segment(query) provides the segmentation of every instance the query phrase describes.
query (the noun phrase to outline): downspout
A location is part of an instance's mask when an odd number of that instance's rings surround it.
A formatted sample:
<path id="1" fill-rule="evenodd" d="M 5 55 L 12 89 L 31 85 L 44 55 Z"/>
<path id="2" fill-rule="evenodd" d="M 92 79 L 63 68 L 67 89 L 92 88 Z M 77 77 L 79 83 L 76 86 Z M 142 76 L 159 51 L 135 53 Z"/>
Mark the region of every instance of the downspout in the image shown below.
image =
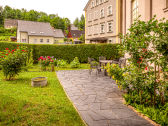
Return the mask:
<path id="1" fill-rule="evenodd" d="M 153 15 L 151 14 L 153 14 L 152 10 L 153 12 L 153 0 L 150 0 L 150 19 L 152 19 Z"/>
<path id="2" fill-rule="evenodd" d="M 124 21 L 125 25 L 125 35 L 126 33 L 126 0 L 125 1 L 125 23 Z"/>

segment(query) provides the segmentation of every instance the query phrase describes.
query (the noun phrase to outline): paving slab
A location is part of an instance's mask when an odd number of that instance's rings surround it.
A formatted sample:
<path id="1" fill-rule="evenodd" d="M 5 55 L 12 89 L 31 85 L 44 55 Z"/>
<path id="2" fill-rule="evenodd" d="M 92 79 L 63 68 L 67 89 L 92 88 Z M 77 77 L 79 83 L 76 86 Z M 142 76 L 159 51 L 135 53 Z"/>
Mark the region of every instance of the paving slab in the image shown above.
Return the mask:
<path id="1" fill-rule="evenodd" d="M 103 76 L 103 74 L 96 75 L 96 73 L 93 73 L 90 75 L 88 70 L 73 70 L 69 71 L 57 71 L 57 76 L 66 93 L 78 111 L 81 117 L 86 123 L 89 126 L 152 126 L 152 124 L 143 118 L 139 117 L 136 113 L 125 105 L 123 103 L 122 93 L 118 88 L 118 87 L 115 83 L 115 81 L 106 76 Z"/>

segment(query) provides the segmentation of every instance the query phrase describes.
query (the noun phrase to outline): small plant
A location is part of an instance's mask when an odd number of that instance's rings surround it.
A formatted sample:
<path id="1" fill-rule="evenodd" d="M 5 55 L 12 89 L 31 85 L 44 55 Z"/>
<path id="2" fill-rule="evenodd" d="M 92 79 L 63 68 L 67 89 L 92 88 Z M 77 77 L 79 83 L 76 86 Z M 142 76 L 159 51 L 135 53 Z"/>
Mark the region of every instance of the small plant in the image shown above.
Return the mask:
<path id="1" fill-rule="evenodd" d="M 67 64 L 68 63 L 64 60 L 58 60 L 57 63 L 57 67 L 62 67 L 62 68 L 66 66 Z"/>
<path id="2" fill-rule="evenodd" d="M 12 80 L 15 76 L 19 74 L 19 73 L 26 64 L 26 61 L 28 57 L 28 54 L 25 48 L 23 47 L 19 47 L 18 45 L 17 49 L 11 50 L 10 51 L 7 47 L 6 50 L 4 52 L 0 52 L 0 64 L 2 67 L 3 72 L 5 77 L 6 77 L 6 80 Z"/>
<path id="3" fill-rule="evenodd" d="M 73 68 L 79 68 L 80 67 L 80 63 L 78 57 L 75 57 L 73 61 L 70 63 L 70 67 Z"/>

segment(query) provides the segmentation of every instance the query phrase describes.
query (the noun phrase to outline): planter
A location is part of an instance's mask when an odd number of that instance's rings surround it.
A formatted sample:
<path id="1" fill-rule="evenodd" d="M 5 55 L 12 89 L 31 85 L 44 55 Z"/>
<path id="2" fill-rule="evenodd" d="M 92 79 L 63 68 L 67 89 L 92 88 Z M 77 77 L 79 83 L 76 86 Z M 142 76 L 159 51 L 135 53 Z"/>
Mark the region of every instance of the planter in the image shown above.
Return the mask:
<path id="1" fill-rule="evenodd" d="M 32 87 L 43 87 L 47 86 L 47 78 L 45 77 L 35 77 L 37 78 L 33 78 L 31 83 Z"/>

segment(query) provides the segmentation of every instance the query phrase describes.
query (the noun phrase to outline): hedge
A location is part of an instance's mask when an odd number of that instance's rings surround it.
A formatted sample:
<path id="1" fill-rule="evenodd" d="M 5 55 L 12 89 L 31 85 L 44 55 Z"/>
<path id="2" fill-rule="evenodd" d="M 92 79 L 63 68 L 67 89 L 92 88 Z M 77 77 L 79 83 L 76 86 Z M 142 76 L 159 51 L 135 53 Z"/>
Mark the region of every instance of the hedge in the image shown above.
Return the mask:
<path id="1" fill-rule="evenodd" d="M 58 59 L 63 59 L 69 61 L 67 62 L 71 62 L 75 57 L 78 57 L 81 63 L 87 63 L 88 61 L 88 57 L 89 57 L 96 59 L 97 61 L 99 56 L 104 56 L 108 59 L 117 59 L 121 57 L 122 56 L 122 52 L 121 48 L 119 44 L 91 44 L 73 45 L 46 45 L 42 44 L 38 45 L 32 44 L 12 43 L 8 42 L 0 42 L 0 51 L 3 51 L 5 48 L 14 49 L 18 46 L 17 45 L 23 46 L 27 46 L 28 48 L 33 50 L 33 57 L 35 61 L 41 56 L 53 56 Z"/>

